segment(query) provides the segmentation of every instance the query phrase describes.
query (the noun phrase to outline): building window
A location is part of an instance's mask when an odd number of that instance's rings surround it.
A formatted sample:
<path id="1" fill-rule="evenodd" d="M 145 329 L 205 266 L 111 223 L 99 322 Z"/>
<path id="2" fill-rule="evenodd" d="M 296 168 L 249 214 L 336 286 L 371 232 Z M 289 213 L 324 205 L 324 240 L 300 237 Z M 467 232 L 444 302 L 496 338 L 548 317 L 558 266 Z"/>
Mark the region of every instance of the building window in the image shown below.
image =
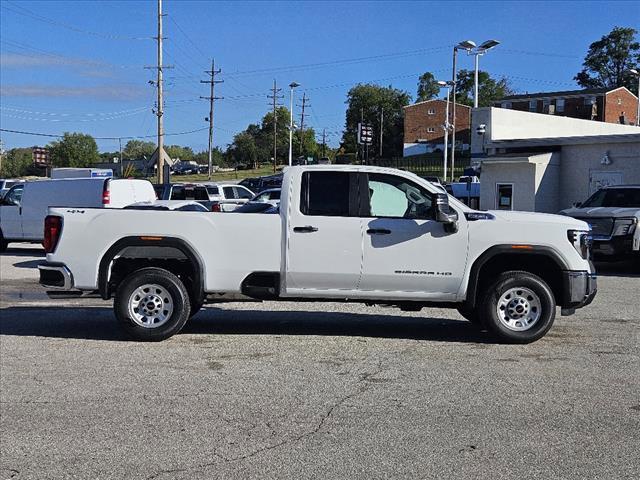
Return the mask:
<path id="1" fill-rule="evenodd" d="M 532 112 L 536 112 L 537 110 L 537 100 L 530 100 L 529 103 L 529 111 Z"/>
<path id="2" fill-rule="evenodd" d="M 511 109 L 512 107 L 512 102 L 503 102 L 501 106 L 506 109 Z"/>
<path id="3" fill-rule="evenodd" d="M 496 210 L 513 210 L 513 184 L 509 184 L 498 183 L 496 186 Z"/>
<path id="4" fill-rule="evenodd" d="M 619 96 L 617 99 L 617 103 L 618 105 L 622 105 L 622 100 Z"/>
<path id="5" fill-rule="evenodd" d="M 427 130 L 428 133 L 435 133 L 435 127 L 428 127 Z"/>
<path id="6" fill-rule="evenodd" d="M 584 105 L 587 106 L 591 106 L 595 104 L 596 103 L 595 98 L 596 97 L 590 96 L 584 98 Z"/>
<path id="7" fill-rule="evenodd" d="M 430 115 L 435 115 L 435 109 L 431 108 L 429 110 L 428 108 L 427 114 Z"/>
<path id="8" fill-rule="evenodd" d="M 557 99 L 556 102 L 556 112 L 560 113 L 564 112 L 565 106 L 565 99 Z"/>

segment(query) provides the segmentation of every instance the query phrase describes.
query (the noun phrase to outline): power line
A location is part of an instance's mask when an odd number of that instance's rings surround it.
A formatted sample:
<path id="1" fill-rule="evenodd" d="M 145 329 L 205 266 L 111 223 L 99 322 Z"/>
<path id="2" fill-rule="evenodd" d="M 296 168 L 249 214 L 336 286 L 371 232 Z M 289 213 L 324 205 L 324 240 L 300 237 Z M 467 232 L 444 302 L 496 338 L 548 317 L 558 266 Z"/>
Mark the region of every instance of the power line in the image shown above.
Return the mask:
<path id="1" fill-rule="evenodd" d="M 4 2 L 0 3 L 0 7 L 12 12 L 35 20 L 79 33 L 112 40 L 149 40 L 153 37 L 139 37 L 123 35 L 106 34 L 106 33 L 90 31 L 79 27 L 42 16 L 24 7 L 5 0 Z"/>
<path id="2" fill-rule="evenodd" d="M 10 133 L 44 137 L 61 138 L 65 135 L 57 134 L 50 134 L 46 133 L 32 132 L 0 128 L 0 131 Z M 153 134 L 151 135 L 125 136 L 103 137 L 90 135 L 96 140 L 102 140 L 135 139 L 152 138 L 157 136 Z M 200 132 L 207 129 L 209 127 L 204 127 L 188 131 L 169 133 L 163 134 L 166 136 L 177 136 L 190 134 Z"/>

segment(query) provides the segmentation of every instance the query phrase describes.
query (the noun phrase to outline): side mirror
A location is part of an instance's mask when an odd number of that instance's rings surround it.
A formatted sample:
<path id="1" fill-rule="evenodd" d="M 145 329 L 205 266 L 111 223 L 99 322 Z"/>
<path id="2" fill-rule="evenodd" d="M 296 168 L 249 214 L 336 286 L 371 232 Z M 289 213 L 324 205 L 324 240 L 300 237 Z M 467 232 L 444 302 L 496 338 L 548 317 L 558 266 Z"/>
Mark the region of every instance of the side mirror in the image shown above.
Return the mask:
<path id="1" fill-rule="evenodd" d="M 449 206 L 448 195 L 441 193 L 435 194 L 435 220 L 444 225 L 446 231 L 450 233 L 455 233 L 458 229 L 458 213 Z"/>
<path id="2" fill-rule="evenodd" d="M 582 202 L 574 202 L 573 205 L 574 208 L 580 208 L 582 206 Z"/>

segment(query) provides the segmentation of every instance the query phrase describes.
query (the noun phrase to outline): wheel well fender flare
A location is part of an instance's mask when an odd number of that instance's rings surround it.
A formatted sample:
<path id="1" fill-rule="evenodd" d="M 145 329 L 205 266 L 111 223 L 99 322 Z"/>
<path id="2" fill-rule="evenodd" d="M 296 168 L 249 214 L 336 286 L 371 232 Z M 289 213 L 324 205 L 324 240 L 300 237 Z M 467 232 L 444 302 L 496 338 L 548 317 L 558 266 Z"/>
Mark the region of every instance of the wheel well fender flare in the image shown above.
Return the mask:
<path id="1" fill-rule="evenodd" d="M 109 281 L 110 265 L 117 256 L 128 247 L 167 247 L 177 249 L 183 254 L 194 267 L 194 300 L 199 301 L 204 298 L 204 271 L 203 262 L 195 250 L 185 241 L 181 239 L 172 237 L 161 237 L 150 239 L 138 236 L 128 236 L 120 239 L 110 246 L 100 260 L 98 272 L 98 290 L 102 298 L 106 300 L 110 298 L 109 285 Z"/>
<path id="2" fill-rule="evenodd" d="M 474 262 L 471 268 L 469 276 L 465 305 L 471 308 L 475 307 L 477 303 L 477 297 L 479 292 L 480 274 L 484 266 L 490 261 L 501 255 L 544 256 L 554 262 L 560 270 L 569 270 L 567 263 L 557 251 L 550 246 L 528 245 L 526 249 L 515 248 L 511 245 L 495 245 L 484 251 Z"/>

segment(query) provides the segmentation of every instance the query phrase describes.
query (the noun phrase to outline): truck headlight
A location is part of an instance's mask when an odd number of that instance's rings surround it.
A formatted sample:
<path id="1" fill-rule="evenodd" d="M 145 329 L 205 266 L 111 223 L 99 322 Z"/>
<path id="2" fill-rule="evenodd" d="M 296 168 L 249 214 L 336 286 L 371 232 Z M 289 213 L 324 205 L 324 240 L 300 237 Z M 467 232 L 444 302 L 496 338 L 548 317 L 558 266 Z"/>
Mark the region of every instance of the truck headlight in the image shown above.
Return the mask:
<path id="1" fill-rule="evenodd" d="M 567 230 L 567 236 L 569 241 L 580 255 L 584 259 L 589 259 L 592 243 L 592 237 L 589 231 L 573 230 Z"/>
<path id="2" fill-rule="evenodd" d="M 621 236 L 632 235 L 634 232 L 638 222 L 637 218 L 618 218 L 614 220 L 614 226 L 612 232 L 612 236 Z"/>

